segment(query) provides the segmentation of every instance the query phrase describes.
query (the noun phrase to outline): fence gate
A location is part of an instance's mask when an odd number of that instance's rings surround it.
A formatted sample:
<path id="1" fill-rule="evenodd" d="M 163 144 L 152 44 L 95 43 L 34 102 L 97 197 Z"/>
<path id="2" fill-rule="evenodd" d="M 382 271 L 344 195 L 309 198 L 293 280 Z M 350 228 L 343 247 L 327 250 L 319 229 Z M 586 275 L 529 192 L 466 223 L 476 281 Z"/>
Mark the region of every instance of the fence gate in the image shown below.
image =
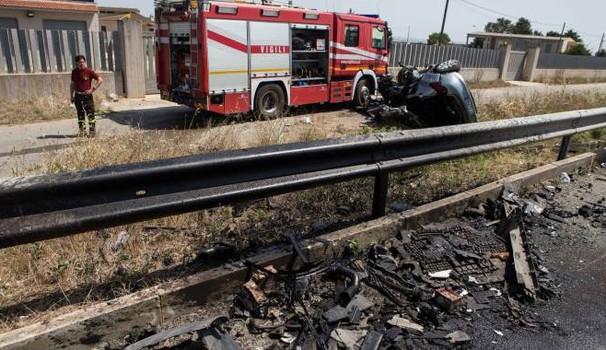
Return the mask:
<path id="1" fill-rule="evenodd" d="M 156 67 L 155 56 L 156 52 L 155 45 L 155 36 L 153 32 L 143 32 L 144 65 L 145 77 L 145 86 L 146 94 L 152 94 L 160 92 L 157 88 L 156 77 Z"/>
<path id="2" fill-rule="evenodd" d="M 527 53 L 524 51 L 511 51 L 509 63 L 507 70 L 507 73 L 505 79 L 506 81 L 523 80 L 523 73 L 524 65 Z"/>

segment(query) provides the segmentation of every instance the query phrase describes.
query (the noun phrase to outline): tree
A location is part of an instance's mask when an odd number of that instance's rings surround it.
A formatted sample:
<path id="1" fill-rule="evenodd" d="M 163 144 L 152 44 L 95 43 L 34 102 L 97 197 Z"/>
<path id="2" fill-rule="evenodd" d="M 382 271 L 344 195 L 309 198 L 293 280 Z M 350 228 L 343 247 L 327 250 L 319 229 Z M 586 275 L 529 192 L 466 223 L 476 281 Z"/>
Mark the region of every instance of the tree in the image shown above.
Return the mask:
<path id="1" fill-rule="evenodd" d="M 582 42 L 580 42 L 570 48 L 564 53 L 570 55 L 587 56 L 591 56 L 591 53 L 585 46 Z"/>
<path id="2" fill-rule="evenodd" d="M 485 38 L 474 38 L 473 42 L 470 45 L 469 43 L 469 47 L 474 48 L 483 48 L 484 46 Z"/>
<path id="3" fill-rule="evenodd" d="M 533 33 L 534 36 L 543 36 L 543 33 L 537 30 L 534 30 Z"/>
<path id="4" fill-rule="evenodd" d="M 486 24 L 485 29 L 486 32 L 499 33 L 511 33 L 513 29 L 513 26 L 511 21 L 505 18 L 498 18 L 496 22 L 490 22 Z"/>
<path id="5" fill-rule="evenodd" d="M 567 37 L 571 38 L 577 42 L 578 43 L 582 43 L 583 41 L 579 34 L 575 31 L 572 29 L 570 29 L 564 33 L 563 36 L 563 37 Z"/>
<path id="6" fill-rule="evenodd" d="M 572 29 L 570 29 L 564 33 L 563 32 L 562 37 L 567 37 L 571 38 L 577 42 L 583 42 L 582 38 L 580 36 L 577 32 Z M 546 36 L 551 37 L 560 37 L 560 33 L 555 31 L 550 31 L 546 33 Z"/>
<path id="7" fill-rule="evenodd" d="M 533 31 L 530 20 L 523 17 L 520 17 L 514 25 L 511 20 L 501 17 L 496 20 L 496 22 L 490 22 L 486 24 L 485 29 L 486 32 L 499 33 L 505 33 L 527 35 L 532 35 Z M 542 35 L 539 31 L 538 34 Z"/>
<path id="8" fill-rule="evenodd" d="M 606 57 L 606 51 L 605 49 L 601 49 L 597 52 L 596 53 L 596 57 Z"/>
<path id="9" fill-rule="evenodd" d="M 427 40 L 427 44 L 429 45 L 433 45 L 438 43 L 438 42 L 442 45 L 444 45 L 449 44 L 451 40 L 448 34 L 447 33 L 443 33 L 441 39 L 440 37 L 440 33 L 435 32 L 431 34 L 430 34 Z"/>
<path id="10" fill-rule="evenodd" d="M 529 20 L 523 17 L 522 17 L 518 19 L 518 21 L 512 27 L 512 33 L 515 34 L 528 35 L 532 35 L 532 31 L 531 24 Z"/>

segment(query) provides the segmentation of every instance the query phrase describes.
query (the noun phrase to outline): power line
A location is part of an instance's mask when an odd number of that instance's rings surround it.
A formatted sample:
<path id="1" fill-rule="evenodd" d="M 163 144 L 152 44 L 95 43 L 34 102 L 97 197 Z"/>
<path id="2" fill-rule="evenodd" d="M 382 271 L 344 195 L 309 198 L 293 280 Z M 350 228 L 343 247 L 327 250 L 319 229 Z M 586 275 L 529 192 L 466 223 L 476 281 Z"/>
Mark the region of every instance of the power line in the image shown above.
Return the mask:
<path id="1" fill-rule="evenodd" d="M 485 11 L 481 11 L 478 9 L 465 3 L 459 1 L 460 0 L 454 0 L 459 2 L 459 4 L 464 6 L 470 11 L 478 15 L 488 19 L 493 19 L 494 17 L 493 15 L 489 14 L 488 15 Z"/>
<path id="2" fill-rule="evenodd" d="M 506 17 L 513 19 L 518 19 L 514 16 L 510 15 L 500 12 L 490 9 L 480 5 L 475 4 L 465 0 L 456 0 L 458 1 L 471 6 L 496 14 L 501 16 Z"/>
<path id="3" fill-rule="evenodd" d="M 602 36 L 601 34 L 594 34 L 588 33 L 574 29 L 573 30 L 580 34 L 583 34 L 581 35 L 588 37 L 586 36 L 598 38 Z"/>
<path id="4" fill-rule="evenodd" d="M 515 16 L 494 10 L 471 2 L 467 0 L 456 0 L 458 1 L 465 4 L 481 9 L 488 12 L 512 19 L 516 20 L 524 16 Z M 540 25 L 547 26 L 559 27 L 560 25 L 561 24 L 545 23 L 544 23 L 536 21 L 529 21 L 532 23 Z"/>

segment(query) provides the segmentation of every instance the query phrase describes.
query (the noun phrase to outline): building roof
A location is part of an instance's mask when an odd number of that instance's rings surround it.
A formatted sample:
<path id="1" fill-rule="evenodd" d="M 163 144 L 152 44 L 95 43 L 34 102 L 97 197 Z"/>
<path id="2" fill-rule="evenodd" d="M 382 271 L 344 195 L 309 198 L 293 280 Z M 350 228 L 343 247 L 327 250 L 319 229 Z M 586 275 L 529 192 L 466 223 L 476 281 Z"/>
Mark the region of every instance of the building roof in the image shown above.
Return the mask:
<path id="1" fill-rule="evenodd" d="M 516 34 L 504 33 L 482 32 L 477 32 L 473 33 L 468 33 L 467 35 L 468 37 L 487 38 L 491 37 L 494 38 L 505 38 L 528 39 L 535 40 L 554 41 L 559 41 L 561 40 L 574 42 L 574 39 L 567 37 L 556 37 L 544 36 L 528 35 Z"/>
<path id="2" fill-rule="evenodd" d="M 99 19 L 107 21 L 108 20 L 119 20 L 123 19 L 128 15 L 129 15 L 129 19 L 133 20 L 150 21 L 154 21 L 148 17 L 143 16 L 137 13 L 124 13 L 122 14 L 115 14 L 107 15 L 109 14 L 100 15 Z"/>
<path id="3" fill-rule="evenodd" d="M 53 10 L 60 11 L 98 12 L 97 4 L 93 3 L 88 3 L 69 1 L 35 0 L 0 0 L 0 8 L 23 9 L 42 10 L 55 11 Z"/>
<path id="4" fill-rule="evenodd" d="M 136 13 L 140 13 L 140 10 L 136 8 L 115 7 L 100 6 L 98 6 L 98 9 L 101 14 L 114 15 L 119 14 Z"/>

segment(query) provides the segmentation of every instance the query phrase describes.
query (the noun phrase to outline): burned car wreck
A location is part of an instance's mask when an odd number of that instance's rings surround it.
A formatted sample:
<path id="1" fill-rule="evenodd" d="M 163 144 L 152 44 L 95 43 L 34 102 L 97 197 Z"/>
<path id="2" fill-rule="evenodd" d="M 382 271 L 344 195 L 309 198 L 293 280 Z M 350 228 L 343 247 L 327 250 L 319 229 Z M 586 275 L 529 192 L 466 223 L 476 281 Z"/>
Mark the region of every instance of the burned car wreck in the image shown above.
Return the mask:
<path id="1" fill-rule="evenodd" d="M 371 117 L 381 120 L 389 118 L 395 119 L 412 127 L 430 127 L 477 122 L 477 111 L 475 102 L 471 92 L 463 77 L 458 73 L 461 68 L 458 60 L 449 60 L 436 65 L 429 65 L 421 70 L 411 66 L 402 66 L 395 79 L 390 75 L 382 76 L 379 80 L 379 90 L 382 100 L 368 101 L 366 111 Z"/>

